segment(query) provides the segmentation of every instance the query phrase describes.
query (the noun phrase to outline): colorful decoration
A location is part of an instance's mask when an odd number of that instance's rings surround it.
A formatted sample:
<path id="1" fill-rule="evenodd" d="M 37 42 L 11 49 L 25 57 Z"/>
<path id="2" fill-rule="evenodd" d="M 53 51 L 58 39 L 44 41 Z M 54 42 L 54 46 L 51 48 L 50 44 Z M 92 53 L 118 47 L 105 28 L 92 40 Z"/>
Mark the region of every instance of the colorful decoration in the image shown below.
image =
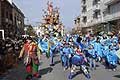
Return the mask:
<path id="1" fill-rule="evenodd" d="M 43 30 L 44 34 L 49 34 L 50 36 L 54 36 L 53 35 L 57 37 L 62 37 L 64 33 L 64 29 L 63 25 L 60 21 L 60 17 L 59 14 L 60 16 L 59 9 L 60 8 L 56 7 L 54 9 L 53 3 L 48 1 L 47 5 L 48 7 L 47 6 L 47 11 L 45 10 L 43 10 L 44 14 L 43 17 L 43 21 L 41 25 L 42 28 L 43 26 L 42 30 L 43 28 L 42 32 Z"/>

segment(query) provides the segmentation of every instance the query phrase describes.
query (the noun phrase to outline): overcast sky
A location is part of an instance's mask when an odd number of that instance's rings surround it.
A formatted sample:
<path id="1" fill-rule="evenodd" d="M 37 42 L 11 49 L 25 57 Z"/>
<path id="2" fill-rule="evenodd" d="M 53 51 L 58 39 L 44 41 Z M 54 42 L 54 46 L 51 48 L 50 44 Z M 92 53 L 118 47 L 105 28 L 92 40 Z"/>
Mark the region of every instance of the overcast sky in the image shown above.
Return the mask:
<path id="1" fill-rule="evenodd" d="M 29 20 L 29 23 L 33 25 L 39 24 L 37 23 L 43 20 L 41 20 L 42 18 L 43 13 L 42 10 L 43 9 L 47 8 L 47 4 L 46 6 L 48 0 L 12 0 L 15 2 L 25 15 L 25 18 L 26 16 Z M 50 0 L 48 1 L 52 1 L 55 7 L 58 6 L 60 8 L 60 12 L 61 20 L 64 24 L 66 27 L 71 27 L 73 26 L 74 18 L 79 15 L 80 15 L 80 0 Z M 24 20 L 27 21 L 27 19 Z"/>

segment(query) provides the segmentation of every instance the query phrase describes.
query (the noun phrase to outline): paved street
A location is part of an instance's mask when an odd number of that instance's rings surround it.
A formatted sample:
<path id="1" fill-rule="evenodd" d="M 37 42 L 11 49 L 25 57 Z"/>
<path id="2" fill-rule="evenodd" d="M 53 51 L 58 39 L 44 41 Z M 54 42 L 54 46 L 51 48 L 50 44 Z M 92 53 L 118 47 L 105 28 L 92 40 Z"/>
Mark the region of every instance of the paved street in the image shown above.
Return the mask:
<path id="1" fill-rule="evenodd" d="M 27 75 L 28 79 L 29 78 L 28 74 L 33 70 L 34 76 L 38 76 L 37 72 L 39 63 L 37 57 L 40 56 L 36 53 L 39 49 L 43 53 L 50 53 L 50 56 L 53 56 L 57 49 L 59 49 L 60 53 L 64 55 L 64 62 L 67 62 L 72 53 L 83 56 L 73 60 L 77 65 L 77 61 L 82 64 L 83 62 L 84 54 L 90 58 L 90 63 L 94 65 L 94 58 L 99 57 L 105 58 L 108 63 L 110 68 L 115 69 L 119 57 L 120 60 L 120 0 L 0 0 L 0 75 L 0 80 L 25 80 Z M 34 78 L 31 80 L 69 80 L 68 77 L 70 74 L 70 69 L 66 70 L 62 66 L 60 59 L 60 55 L 56 54 L 54 58 L 55 66 L 50 66 L 50 60 L 45 55 L 41 55 L 39 70 L 40 78 Z M 117 66 L 117 70 L 113 71 L 105 68 L 104 64 L 97 62 L 96 66 L 97 66 L 96 70 L 90 71 L 91 79 L 89 80 L 120 80 L 120 65 Z M 82 72 L 78 66 L 71 80 L 87 80 Z M 24 62 L 27 66 L 27 69 L 25 69 L 25 65 L 23 64 L 23 60 L 17 62 L 17 57 L 24 57 Z M 35 68 L 31 68 L 32 65 Z M 7 69 L 12 67 L 12 69 Z"/>
<path id="2" fill-rule="evenodd" d="M 58 55 L 56 55 L 55 60 L 55 65 L 54 67 L 50 67 L 48 63 L 49 63 L 49 59 L 48 59 L 43 56 L 42 56 L 41 60 L 42 58 L 40 69 L 40 73 L 42 76 L 42 78 L 40 79 L 32 79 L 35 80 L 68 80 L 67 77 L 68 72 L 69 74 L 69 70 L 65 71 L 63 69 L 61 66 L 60 60 Z M 103 68 L 105 67 L 99 64 L 98 65 L 97 70 L 93 71 L 91 71 L 91 76 L 92 76 L 91 80 L 120 80 L 120 65 L 117 70 L 118 71 L 113 72 L 113 71 L 106 70 Z M 25 73 L 26 75 L 25 70 L 25 69 L 21 63 L 20 63 L 18 67 L 15 69 L 9 70 L 9 72 L 6 77 L 0 78 L 0 80 L 24 80 L 25 78 Z M 79 73 L 79 70 L 72 80 L 86 80 L 83 74 Z"/>

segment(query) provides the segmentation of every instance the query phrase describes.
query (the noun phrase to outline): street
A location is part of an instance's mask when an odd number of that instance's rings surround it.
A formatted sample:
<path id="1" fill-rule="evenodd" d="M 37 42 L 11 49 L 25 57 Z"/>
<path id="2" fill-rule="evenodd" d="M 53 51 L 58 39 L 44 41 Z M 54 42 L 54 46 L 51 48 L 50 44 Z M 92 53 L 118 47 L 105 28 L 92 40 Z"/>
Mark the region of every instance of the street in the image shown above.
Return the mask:
<path id="1" fill-rule="evenodd" d="M 120 80 L 120 0 L 62 0 L 0 0 L 0 80 L 58 80 L 69 80 L 70 76 L 70 71 L 74 73 L 71 80 L 88 80 L 85 75 L 89 76 L 90 71 L 91 80 Z M 87 70 L 86 66 L 91 69 L 96 69 L 94 70 Z M 80 65 L 75 68 L 75 73 L 74 70 L 75 65 Z M 88 59 L 89 66 L 86 64 Z M 53 54 L 57 52 L 60 54 Z M 63 62 L 64 68 L 62 65 Z M 95 61 L 98 60 L 98 62 Z"/>
<path id="2" fill-rule="evenodd" d="M 40 71 L 39 71 L 41 76 L 42 76 L 41 78 L 37 79 L 32 79 L 35 80 L 69 80 L 67 79 L 69 71 L 69 70 L 64 71 L 59 58 L 59 55 L 56 55 L 54 59 L 55 61 L 55 66 L 51 67 L 49 65 L 49 59 L 48 59 L 44 56 L 41 57 L 41 60 Z M 113 72 L 115 71 L 111 71 L 104 69 L 104 66 L 98 63 L 97 66 L 97 70 L 91 71 L 90 72 L 91 76 L 91 80 L 120 80 L 120 66 L 118 66 L 117 71 Z M 25 67 L 23 67 L 22 60 L 16 69 L 12 69 L 8 71 L 10 72 L 5 76 L 1 78 L 0 79 L 1 80 L 25 80 L 25 75 L 26 75 L 25 71 Z M 77 70 L 77 72 L 74 76 L 72 80 L 86 80 L 84 75 L 82 74 Z"/>

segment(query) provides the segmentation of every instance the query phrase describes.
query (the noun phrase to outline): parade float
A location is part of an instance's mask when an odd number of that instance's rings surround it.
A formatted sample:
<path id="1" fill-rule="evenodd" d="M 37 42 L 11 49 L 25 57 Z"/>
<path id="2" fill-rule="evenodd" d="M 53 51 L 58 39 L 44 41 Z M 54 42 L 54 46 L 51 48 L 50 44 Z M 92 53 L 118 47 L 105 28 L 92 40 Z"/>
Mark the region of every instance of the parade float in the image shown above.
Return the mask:
<path id="1" fill-rule="evenodd" d="M 44 14 L 43 15 L 43 20 L 42 18 L 43 22 L 42 20 L 40 27 L 40 31 L 39 35 L 41 36 L 42 35 L 46 35 L 47 34 L 51 36 L 53 36 L 53 35 L 57 37 L 62 37 L 64 34 L 64 27 L 61 21 L 60 20 L 60 15 L 59 8 L 58 7 L 54 7 L 52 2 L 48 2 L 47 5 L 47 10 L 45 10 L 43 9 Z"/>
<path id="2" fill-rule="evenodd" d="M 59 8 L 58 7 L 54 7 L 52 2 L 48 2 L 47 5 L 47 9 L 43 9 L 42 11 L 44 12 L 42 22 L 41 23 L 38 32 L 39 30 L 39 35 L 38 35 L 40 38 L 44 36 L 44 37 L 47 36 L 48 40 L 46 41 L 38 41 L 38 46 L 39 46 L 42 53 L 46 53 L 47 55 L 45 56 L 49 57 L 50 55 L 50 50 L 51 46 L 55 45 L 54 46 L 57 44 L 55 40 L 58 40 L 59 38 L 59 40 L 63 38 L 64 34 L 64 28 L 63 24 L 60 20 L 60 15 Z"/>

